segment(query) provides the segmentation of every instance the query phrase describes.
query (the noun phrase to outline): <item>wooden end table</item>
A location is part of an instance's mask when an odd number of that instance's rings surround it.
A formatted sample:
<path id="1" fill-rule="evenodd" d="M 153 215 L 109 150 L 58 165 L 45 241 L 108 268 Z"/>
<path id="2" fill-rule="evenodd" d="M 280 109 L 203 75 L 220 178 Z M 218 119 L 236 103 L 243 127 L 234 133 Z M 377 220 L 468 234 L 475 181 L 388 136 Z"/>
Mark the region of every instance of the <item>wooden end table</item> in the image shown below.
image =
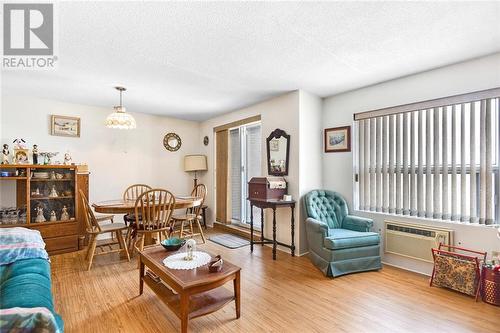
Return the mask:
<path id="1" fill-rule="evenodd" d="M 295 226 L 294 211 L 296 202 L 294 200 L 288 201 L 273 199 L 263 199 L 249 198 L 247 199 L 250 203 L 250 227 L 251 231 L 250 244 L 250 251 L 253 252 L 254 244 L 272 244 L 273 246 L 272 252 L 273 260 L 276 260 L 276 255 L 277 245 L 278 245 L 291 249 L 291 256 L 295 256 L 294 232 Z M 290 221 L 291 229 L 291 244 L 286 244 L 276 240 L 276 234 L 277 230 L 276 221 L 276 210 L 281 207 L 289 207 L 291 210 L 291 217 Z M 272 240 L 264 237 L 264 209 L 268 208 L 271 208 L 273 212 L 272 231 L 273 231 Z M 253 235 L 254 234 L 253 211 L 253 206 L 255 206 L 261 209 L 261 241 L 255 241 Z"/>
<path id="2" fill-rule="evenodd" d="M 188 320 L 215 312 L 234 300 L 236 309 L 236 318 L 240 318 L 240 268 L 225 260 L 222 270 L 217 273 L 210 273 L 207 265 L 189 270 L 178 270 L 170 269 L 163 265 L 163 261 L 166 257 L 179 252 L 167 252 L 160 244 L 146 248 L 139 252 L 140 267 L 139 272 L 139 293 L 142 294 L 144 283 L 181 319 L 181 333 L 187 332 L 188 326 Z M 229 281 L 233 281 L 234 293 L 230 292 L 222 286 Z M 154 273 L 155 277 L 145 273 L 145 268 Z"/>

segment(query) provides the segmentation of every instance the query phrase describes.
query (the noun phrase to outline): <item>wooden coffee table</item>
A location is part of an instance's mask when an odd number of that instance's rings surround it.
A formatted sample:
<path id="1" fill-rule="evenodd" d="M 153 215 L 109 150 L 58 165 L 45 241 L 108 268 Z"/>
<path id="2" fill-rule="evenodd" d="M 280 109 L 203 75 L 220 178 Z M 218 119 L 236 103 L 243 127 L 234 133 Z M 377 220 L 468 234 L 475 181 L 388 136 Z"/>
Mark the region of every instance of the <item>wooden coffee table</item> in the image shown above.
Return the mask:
<path id="1" fill-rule="evenodd" d="M 160 245 L 146 248 L 139 252 L 140 267 L 139 274 L 139 293 L 142 294 L 145 282 L 155 293 L 181 320 L 181 333 L 187 332 L 188 320 L 215 312 L 234 300 L 236 309 L 236 317 L 240 318 L 240 268 L 225 260 L 222 270 L 217 273 L 210 273 L 207 265 L 189 270 L 178 270 L 170 269 L 163 265 L 163 258 L 179 252 L 168 252 Z M 233 281 L 234 293 L 221 286 L 230 281 Z M 145 273 L 145 268 L 153 272 L 161 281 Z"/>

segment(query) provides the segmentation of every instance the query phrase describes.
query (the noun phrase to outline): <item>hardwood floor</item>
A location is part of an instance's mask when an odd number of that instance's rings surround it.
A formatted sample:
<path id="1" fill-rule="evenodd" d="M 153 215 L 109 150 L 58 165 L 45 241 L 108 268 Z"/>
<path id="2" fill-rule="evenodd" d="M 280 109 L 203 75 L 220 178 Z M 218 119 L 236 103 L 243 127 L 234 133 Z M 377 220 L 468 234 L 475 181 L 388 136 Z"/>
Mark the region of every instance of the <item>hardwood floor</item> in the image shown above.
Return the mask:
<path id="1" fill-rule="evenodd" d="M 273 262 L 270 248 L 257 246 L 252 256 L 247 247 L 231 250 L 208 241 L 206 245 L 199 246 L 242 267 L 241 295 L 241 319 L 235 320 L 234 302 L 213 314 L 189 321 L 190 332 L 415 332 L 499 332 L 500 308 L 480 302 L 474 302 L 473 298 L 447 290 L 428 286 L 428 277 L 386 266 L 381 271 L 348 275 L 334 279 L 325 278 L 310 262 L 306 257 L 292 257 L 278 250 L 278 260 Z M 84 251 L 50 257 L 52 261 L 53 291 L 56 309 L 65 320 L 65 332 L 180 332 L 180 321 L 153 293 L 146 285 L 143 296 L 138 296 L 138 271 L 136 259 L 128 263 L 117 254 L 96 257 L 91 271 L 86 271 L 84 261 Z M 232 289 L 232 284 L 226 284 L 227 289 Z"/>

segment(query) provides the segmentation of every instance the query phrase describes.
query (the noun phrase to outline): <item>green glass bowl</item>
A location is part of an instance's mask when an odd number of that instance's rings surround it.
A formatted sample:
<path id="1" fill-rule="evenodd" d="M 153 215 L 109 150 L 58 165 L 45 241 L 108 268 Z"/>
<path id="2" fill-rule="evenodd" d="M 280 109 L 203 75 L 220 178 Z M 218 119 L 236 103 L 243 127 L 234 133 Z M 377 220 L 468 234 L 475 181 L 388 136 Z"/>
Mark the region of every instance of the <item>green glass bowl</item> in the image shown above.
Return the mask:
<path id="1" fill-rule="evenodd" d="M 176 251 L 180 249 L 186 242 L 186 240 L 175 237 L 172 238 L 161 240 L 161 245 L 168 251 Z"/>

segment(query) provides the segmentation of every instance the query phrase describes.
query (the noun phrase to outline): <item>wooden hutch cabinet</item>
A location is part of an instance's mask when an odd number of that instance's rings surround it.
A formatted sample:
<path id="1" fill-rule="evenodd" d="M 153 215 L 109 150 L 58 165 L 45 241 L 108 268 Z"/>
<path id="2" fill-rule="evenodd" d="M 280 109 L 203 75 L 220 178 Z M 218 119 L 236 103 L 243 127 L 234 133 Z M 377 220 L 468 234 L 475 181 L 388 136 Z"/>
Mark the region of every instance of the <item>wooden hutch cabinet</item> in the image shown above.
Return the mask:
<path id="1" fill-rule="evenodd" d="M 79 172 L 79 167 L 74 165 L 0 165 L 0 227 L 25 227 L 39 230 L 46 244 L 46 248 L 49 254 L 55 254 L 79 250 L 79 238 L 84 235 L 84 229 L 83 211 L 79 190 L 83 189 L 88 197 L 88 172 Z"/>

